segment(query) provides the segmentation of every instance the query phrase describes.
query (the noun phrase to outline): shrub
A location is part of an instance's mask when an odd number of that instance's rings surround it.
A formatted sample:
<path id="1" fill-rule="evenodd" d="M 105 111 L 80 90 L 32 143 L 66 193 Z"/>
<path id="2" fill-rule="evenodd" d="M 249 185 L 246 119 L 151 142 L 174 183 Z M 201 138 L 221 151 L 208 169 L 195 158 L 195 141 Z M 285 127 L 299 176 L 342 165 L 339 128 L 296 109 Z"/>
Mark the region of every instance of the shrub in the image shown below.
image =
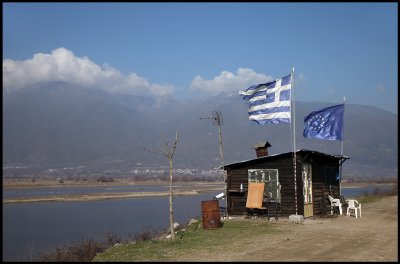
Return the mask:
<path id="1" fill-rule="evenodd" d="M 72 243 L 72 245 L 66 248 L 57 248 L 51 252 L 46 254 L 39 255 L 39 261 L 44 262 L 91 262 L 96 255 L 97 254 L 103 252 L 117 243 L 122 241 L 115 235 L 108 233 L 106 240 L 102 242 L 91 239 L 83 239 L 78 242 Z"/>
<path id="2" fill-rule="evenodd" d="M 75 242 L 68 246 L 64 248 L 60 248 L 58 247 L 49 253 L 43 254 L 39 256 L 37 261 L 44 262 L 91 262 L 97 254 L 101 253 L 112 247 L 117 243 L 121 243 L 122 241 L 120 238 L 110 232 L 106 235 L 106 239 L 103 241 L 97 241 L 93 239 L 83 239 L 78 242 Z M 165 238 L 165 236 L 169 234 L 169 228 L 155 230 L 157 229 L 150 230 L 144 227 L 144 231 L 141 232 L 133 236 L 134 235 L 128 234 L 128 241 L 123 242 L 139 242 L 151 240 L 157 238 Z M 181 228 L 186 228 L 189 223 L 189 219 L 186 223 L 181 226 Z"/>

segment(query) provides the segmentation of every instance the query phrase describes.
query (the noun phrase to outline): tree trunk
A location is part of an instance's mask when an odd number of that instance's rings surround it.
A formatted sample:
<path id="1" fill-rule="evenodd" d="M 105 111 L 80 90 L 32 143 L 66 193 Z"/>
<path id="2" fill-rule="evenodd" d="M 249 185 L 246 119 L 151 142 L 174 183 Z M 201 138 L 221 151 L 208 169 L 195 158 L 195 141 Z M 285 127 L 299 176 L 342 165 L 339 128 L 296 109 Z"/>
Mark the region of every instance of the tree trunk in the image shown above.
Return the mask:
<path id="1" fill-rule="evenodd" d="M 169 213 L 170 225 L 171 239 L 175 239 L 174 225 L 173 214 L 173 191 L 172 187 L 173 179 L 173 157 L 176 149 L 178 138 L 178 131 L 176 131 L 176 135 L 174 143 L 172 149 L 169 148 L 168 143 L 165 139 L 164 141 L 164 145 L 165 145 L 163 149 L 164 155 L 169 159 L 170 171 L 170 180 L 169 203 Z"/>
<path id="2" fill-rule="evenodd" d="M 170 190 L 169 201 L 170 223 L 171 239 L 175 239 L 174 225 L 173 214 L 173 193 L 172 189 L 173 171 L 172 157 L 171 155 L 169 160 L 170 164 Z"/>

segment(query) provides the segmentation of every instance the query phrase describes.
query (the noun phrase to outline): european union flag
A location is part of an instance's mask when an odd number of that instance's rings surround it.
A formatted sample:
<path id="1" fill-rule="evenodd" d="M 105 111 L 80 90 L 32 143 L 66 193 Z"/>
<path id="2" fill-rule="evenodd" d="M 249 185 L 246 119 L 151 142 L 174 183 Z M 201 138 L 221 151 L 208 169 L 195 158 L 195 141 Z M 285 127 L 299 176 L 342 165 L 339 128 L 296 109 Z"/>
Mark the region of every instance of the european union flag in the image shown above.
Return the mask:
<path id="1" fill-rule="evenodd" d="M 344 104 L 328 107 L 312 112 L 304 118 L 305 130 L 304 128 L 303 135 L 304 137 L 331 140 L 336 140 L 343 141 L 343 124 Z"/>

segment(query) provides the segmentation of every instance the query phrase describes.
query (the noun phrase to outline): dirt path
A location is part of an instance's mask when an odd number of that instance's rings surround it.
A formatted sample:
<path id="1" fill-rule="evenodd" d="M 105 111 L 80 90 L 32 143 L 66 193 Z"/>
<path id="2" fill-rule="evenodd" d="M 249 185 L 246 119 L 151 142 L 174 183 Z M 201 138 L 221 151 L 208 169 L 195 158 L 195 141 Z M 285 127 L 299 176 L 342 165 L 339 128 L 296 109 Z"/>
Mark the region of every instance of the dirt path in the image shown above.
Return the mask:
<path id="1" fill-rule="evenodd" d="M 306 219 L 302 224 L 290 223 L 287 217 L 279 219 L 278 223 L 271 220 L 271 224 L 284 232 L 249 238 L 243 238 L 242 243 L 233 243 L 226 251 L 210 256 L 204 256 L 205 259 L 215 261 L 398 261 L 398 196 L 390 196 L 378 201 L 362 205 L 362 218 L 342 216 L 333 219 L 329 218 Z M 258 219 L 254 220 L 248 219 L 238 221 L 265 221 L 265 219 Z M 237 221 L 233 219 L 228 221 Z"/>

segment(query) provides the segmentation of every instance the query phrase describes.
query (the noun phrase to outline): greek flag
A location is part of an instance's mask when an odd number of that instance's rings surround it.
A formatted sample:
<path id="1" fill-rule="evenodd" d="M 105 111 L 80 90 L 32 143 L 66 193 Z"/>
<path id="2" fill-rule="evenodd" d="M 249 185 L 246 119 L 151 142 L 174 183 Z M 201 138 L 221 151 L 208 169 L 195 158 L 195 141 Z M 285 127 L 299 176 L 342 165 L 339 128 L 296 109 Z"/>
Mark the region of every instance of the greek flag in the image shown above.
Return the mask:
<path id="1" fill-rule="evenodd" d="M 244 91 L 240 91 L 239 94 L 243 96 L 243 100 L 247 100 L 249 107 L 248 112 L 249 116 L 249 120 L 258 124 L 263 125 L 267 124 L 290 123 L 291 117 L 290 102 L 291 104 L 291 75 L 288 75 L 280 79 L 270 82 L 249 87 L 249 88 Z"/>

